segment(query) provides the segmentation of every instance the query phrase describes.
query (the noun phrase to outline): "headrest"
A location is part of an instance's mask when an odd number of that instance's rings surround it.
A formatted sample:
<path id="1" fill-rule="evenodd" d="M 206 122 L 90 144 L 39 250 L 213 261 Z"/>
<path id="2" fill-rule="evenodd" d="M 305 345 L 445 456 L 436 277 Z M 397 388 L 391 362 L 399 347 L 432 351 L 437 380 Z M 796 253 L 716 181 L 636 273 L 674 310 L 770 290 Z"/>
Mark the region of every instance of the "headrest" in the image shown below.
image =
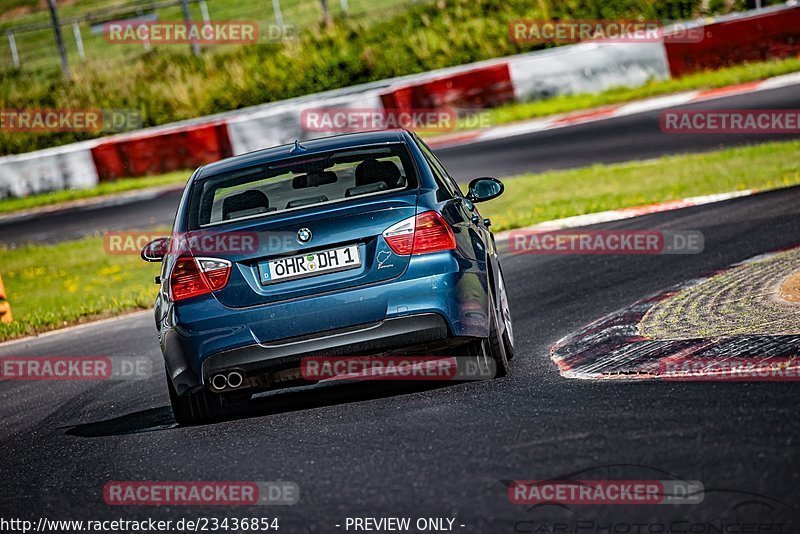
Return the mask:
<path id="1" fill-rule="evenodd" d="M 269 200 L 266 194 L 258 190 L 248 190 L 241 193 L 227 197 L 223 200 L 222 215 L 223 220 L 230 220 L 232 214 L 246 211 L 253 212 L 248 214 L 254 214 L 269 211 Z"/>
<path id="2" fill-rule="evenodd" d="M 357 166 L 355 172 L 355 183 L 357 187 L 378 182 L 382 182 L 386 183 L 388 188 L 395 187 L 399 182 L 401 175 L 400 171 L 394 163 L 390 162 L 380 162 L 374 159 L 367 159 Z"/>
<path id="3" fill-rule="evenodd" d="M 382 167 L 382 171 L 385 177 L 382 181 L 386 182 L 389 188 L 396 187 L 400 182 L 402 176 L 400 170 L 394 162 L 388 161 L 383 161 L 385 162 L 380 162 Z"/>

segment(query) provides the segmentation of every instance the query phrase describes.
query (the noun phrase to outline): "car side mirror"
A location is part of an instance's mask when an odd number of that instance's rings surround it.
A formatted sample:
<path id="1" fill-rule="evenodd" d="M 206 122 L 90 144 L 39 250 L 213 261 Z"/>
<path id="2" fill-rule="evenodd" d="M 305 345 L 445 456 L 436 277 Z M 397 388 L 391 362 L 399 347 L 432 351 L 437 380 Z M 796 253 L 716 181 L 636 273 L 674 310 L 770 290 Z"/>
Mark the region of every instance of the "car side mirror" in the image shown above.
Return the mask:
<path id="1" fill-rule="evenodd" d="M 165 256 L 169 250 L 170 242 L 169 238 L 159 238 L 150 242 L 144 246 L 141 252 L 141 259 L 148 262 L 162 262 Z"/>
<path id="2" fill-rule="evenodd" d="M 504 185 L 500 180 L 489 177 L 476 178 L 470 182 L 467 197 L 470 200 L 474 202 L 482 202 L 494 199 L 501 195 L 504 191 Z"/>

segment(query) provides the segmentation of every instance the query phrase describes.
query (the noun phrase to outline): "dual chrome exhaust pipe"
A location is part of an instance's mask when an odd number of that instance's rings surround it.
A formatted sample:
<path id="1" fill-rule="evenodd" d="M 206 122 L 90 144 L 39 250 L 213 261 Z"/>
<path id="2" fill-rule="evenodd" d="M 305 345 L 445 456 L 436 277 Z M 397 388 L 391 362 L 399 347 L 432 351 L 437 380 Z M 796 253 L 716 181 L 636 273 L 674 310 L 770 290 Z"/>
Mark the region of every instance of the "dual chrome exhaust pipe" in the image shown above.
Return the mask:
<path id="1" fill-rule="evenodd" d="M 211 379 L 212 388 L 218 391 L 222 391 L 228 389 L 236 389 L 243 385 L 244 376 L 238 371 L 231 371 L 226 374 L 222 373 L 214 375 Z"/>

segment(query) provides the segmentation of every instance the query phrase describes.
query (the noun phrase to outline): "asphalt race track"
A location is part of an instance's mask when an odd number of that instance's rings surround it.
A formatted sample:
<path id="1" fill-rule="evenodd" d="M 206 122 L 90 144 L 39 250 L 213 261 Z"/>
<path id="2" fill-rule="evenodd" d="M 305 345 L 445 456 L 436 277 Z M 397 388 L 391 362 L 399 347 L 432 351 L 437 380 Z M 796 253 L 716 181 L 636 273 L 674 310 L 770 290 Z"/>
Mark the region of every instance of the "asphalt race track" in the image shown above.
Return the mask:
<path id="1" fill-rule="evenodd" d="M 659 130 L 660 110 L 523 135 L 503 140 L 490 141 L 436 150 L 451 173 L 463 183 L 480 176 L 506 177 L 522 173 L 651 158 L 667 154 L 714 150 L 724 147 L 790 138 L 790 135 L 741 134 L 713 135 L 683 135 L 665 134 Z M 30 241 L 49 242 L 78 238 L 90 234 L 99 234 L 105 231 L 171 226 L 181 191 L 172 191 L 155 195 L 145 194 L 135 200 L 122 203 L 116 200 L 106 204 L 30 216 L 24 219 L 0 219 L 0 244 L 16 244 Z M 800 108 L 800 91 L 796 85 L 746 95 L 723 98 L 682 107 L 702 109 L 795 109 Z"/>
<path id="2" fill-rule="evenodd" d="M 762 532 L 798 532 L 800 513 L 800 390 L 796 382 L 739 383 L 586 381 L 563 379 L 549 359 L 548 348 L 559 338 L 600 317 L 683 280 L 698 277 L 755 255 L 800 242 L 800 187 L 603 225 L 607 228 L 699 230 L 705 234 L 705 253 L 681 256 L 503 256 L 517 340 L 517 355 L 507 379 L 416 389 L 379 383 L 355 387 L 329 387 L 262 398 L 245 418 L 201 427 L 174 427 L 163 376 L 158 372 L 144 382 L 4 382 L 0 436 L 5 446 L 0 461 L 4 482 L 0 487 L 0 506 L 10 517 L 73 519 L 239 517 L 279 517 L 282 532 L 341 532 L 347 516 L 455 517 L 455 532 L 555 532 L 558 524 L 573 525 L 560 532 L 716 532 L 710 526 L 725 524 L 758 523 Z M 683 479 L 703 482 L 704 502 L 692 505 L 610 506 L 527 506 L 510 504 L 503 481 L 548 478 L 598 471 L 616 479 Z M 300 484 L 300 503 L 294 506 L 221 509 L 182 507 L 109 507 L 101 499 L 105 482 L 127 480 L 285 480 Z M 88 355 L 147 356 L 159 370 L 160 360 L 151 314 L 144 313 L 2 346 L 0 355 Z"/>

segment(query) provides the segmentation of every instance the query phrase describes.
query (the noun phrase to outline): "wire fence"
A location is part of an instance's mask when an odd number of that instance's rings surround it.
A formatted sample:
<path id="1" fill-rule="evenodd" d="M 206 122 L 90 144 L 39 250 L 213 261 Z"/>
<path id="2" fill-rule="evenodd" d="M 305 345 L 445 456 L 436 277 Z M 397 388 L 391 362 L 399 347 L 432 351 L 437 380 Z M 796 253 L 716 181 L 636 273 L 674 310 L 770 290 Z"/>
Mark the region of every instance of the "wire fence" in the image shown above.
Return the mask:
<path id="1" fill-rule="evenodd" d="M 267 35 L 276 28 L 300 29 L 314 27 L 342 18 L 380 20 L 389 12 L 398 11 L 422 0 L 185 0 L 190 18 L 198 22 L 221 21 L 251 21 L 258 24 L 261 35 Z M 100 62 L 112 66 L 121 62 L 131 61 L 152 49 L 153 43 L 110 43 L 104 33 L 105 24 L 115 21 L 142 23 L 184 20 L 183 0 L 154 0 L 146 3 L 138 2 L 124 3 L 111 8 L 80 12 L 77 5 L 58 7 L 58 18 L 67 60 L 72 70 L 78 70 L 87 62 Z M 24 22 L 14 21 L 0 22 L 0 72 L 14 69 L 39 70 L 59 68 L 60 60 L 53 23 L 47 10 L 24 17 Z M 191 47 L 187 45 L 171 44 L 165 46 L 191 53 Z M 234 46 L 229 44 L 206 45 L 201 48 Z"/>

